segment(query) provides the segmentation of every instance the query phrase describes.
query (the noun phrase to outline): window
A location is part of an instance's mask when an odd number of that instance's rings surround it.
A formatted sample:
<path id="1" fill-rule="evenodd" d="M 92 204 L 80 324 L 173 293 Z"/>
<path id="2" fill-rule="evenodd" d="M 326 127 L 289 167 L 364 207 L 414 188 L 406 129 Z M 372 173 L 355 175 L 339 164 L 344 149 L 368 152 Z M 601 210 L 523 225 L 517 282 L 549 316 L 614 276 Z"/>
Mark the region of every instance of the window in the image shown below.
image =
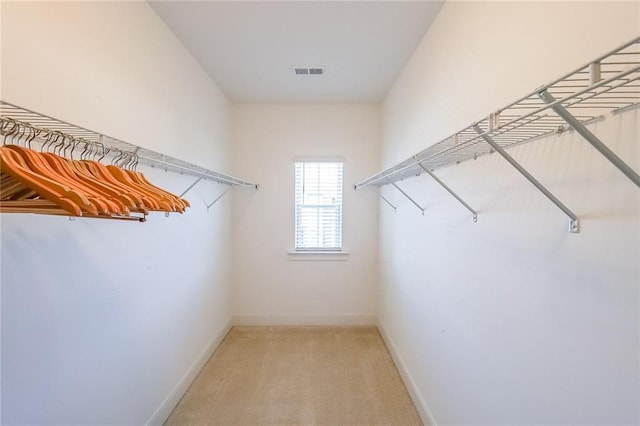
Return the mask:
<path id="1" fill-rule="evenodd" d="M 342 251 L 342 204 L 343 162 L 295 162 L 295 251 Z"/>

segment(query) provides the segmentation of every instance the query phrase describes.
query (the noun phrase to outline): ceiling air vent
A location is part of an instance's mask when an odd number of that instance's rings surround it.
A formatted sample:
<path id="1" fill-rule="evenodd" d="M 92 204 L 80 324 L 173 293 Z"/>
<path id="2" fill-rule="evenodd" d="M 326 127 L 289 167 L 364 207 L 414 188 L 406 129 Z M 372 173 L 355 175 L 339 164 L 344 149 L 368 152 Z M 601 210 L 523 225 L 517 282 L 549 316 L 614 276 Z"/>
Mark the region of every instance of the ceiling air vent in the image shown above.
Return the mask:
<path id="1" fill-rule="evenodd" d="M 319 67 L 299 67 L 297 66 L 293 68 L 296 75 L 321 75 L 325 73 L 325 68 L 321 66 Z"/>

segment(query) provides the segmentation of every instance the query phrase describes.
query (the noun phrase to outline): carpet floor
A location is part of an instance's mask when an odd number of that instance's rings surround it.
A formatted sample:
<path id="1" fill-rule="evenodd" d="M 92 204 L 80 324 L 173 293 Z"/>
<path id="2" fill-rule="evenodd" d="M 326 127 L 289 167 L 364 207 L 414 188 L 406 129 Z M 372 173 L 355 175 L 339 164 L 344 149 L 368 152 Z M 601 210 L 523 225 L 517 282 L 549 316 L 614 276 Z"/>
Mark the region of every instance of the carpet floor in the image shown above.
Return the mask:
<path id="1" fill-rule="evenodd" d="M 375 327 L 233 327 L 167 420 L 166 425 L 415 425 L 422 424 L 414 406 L 380 335 Z"/>

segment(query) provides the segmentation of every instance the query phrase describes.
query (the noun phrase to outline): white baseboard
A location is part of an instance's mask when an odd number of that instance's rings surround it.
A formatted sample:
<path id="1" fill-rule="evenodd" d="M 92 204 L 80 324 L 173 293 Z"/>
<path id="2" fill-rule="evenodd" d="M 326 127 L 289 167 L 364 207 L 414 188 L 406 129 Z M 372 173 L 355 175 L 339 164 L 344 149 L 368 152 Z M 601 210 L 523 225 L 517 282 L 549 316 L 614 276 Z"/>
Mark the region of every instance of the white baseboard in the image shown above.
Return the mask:
<path id="1" fill-rule="evenodd" d="M 384 341 L 392 357 L 418 412 L 424 425 L 437 426 L 436 422 L 431 414 L 429 409 L 419 390 L 408 369 L 395 344 L 380 322 L 378 322 L 377 326 Z"/>
<path id="2" fill-rule="evenodd" d="M 328 315 L 286 315 L 252 314 L 237 314 L 233 316 L 232 323 L 235 326 L 377 326 L 377 316 L 373 314 L 350 314 Z"/>
<path id="3" fill-rule="evenodd" d="M 202 369 L 208 360 L 231 329 L 231 320 L 229 320 L 216 334 L 179 381 L 162 403 L 147 423 L 147 425 L 162 425 L 166 420 Z"/>

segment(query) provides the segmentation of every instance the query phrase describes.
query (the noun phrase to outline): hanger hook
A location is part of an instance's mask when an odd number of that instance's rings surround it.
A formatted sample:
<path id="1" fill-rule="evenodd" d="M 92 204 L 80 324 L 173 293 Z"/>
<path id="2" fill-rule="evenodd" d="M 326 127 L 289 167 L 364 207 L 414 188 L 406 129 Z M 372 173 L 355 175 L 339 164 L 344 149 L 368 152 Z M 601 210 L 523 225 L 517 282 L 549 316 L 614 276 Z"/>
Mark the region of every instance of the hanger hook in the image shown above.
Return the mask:
<path id="1" fill-rule="evenodd" d="M 3 117 L 2 122 L 2 124 L 0 128 L 0 129 L 4 135 L 3 140 L 3 145 L 6 145 L 6 140 L 10 132 L 8 131 L 7 130 L 8 125 L 9 127 L 10 121 L 7 119 L 6 121 Z"/>
<path id="2" fill-rule="evenodd" d="M 61 156 L 62 154 L 62 149 L 64 146 L 64 135 L 58 132 L 55 133 L 58 133 L 56 139 L 56 143 L 54 147 L 54 153 Z"/>
<path id="3" fill-rule="evenodd" d="M 70 150 L 69 158 L 73 159 L 73 151 L 75 148 L 76 142 L 76 138 L 73 136 L 69 135 L 67 139 L 67 144 L 65 147 L 64 152 L 64 156 L 67 157 L 67 148 L 71 149 Z"/>
<path id="4" fill-rule="evenodd" d="M 69 137 L 70 141 L 70 148 L 71 148 L 69 156 L 70 159 L 73 160 L 73 153 L 77 147 L 79 140 L 74 137 L 75 136 L 71 136 Z M 66 155 L 66 149 L 65 151 L 65 157 Z"/>
<path id="5" fill-rule="evenodd" d="M 86 153 L 84 156 L 83 160 L 88 160 L 90 159 L 93 154 L 94 156 L 96 151 L 97 153 L 98 145 L 96 142 L 92 142 L 87 140 L 85 140 L 86 146 L 86 150 L 85 148 Z"/>
<path id="6" fill-rule="evenodd" d="M 68 140 L 69 136 L 65 134 L 61 134 L 61 141 L 59 153 L 60 156 L 66 157 L 66 152 L 69 144 Z"/>
<path id="7" fill-rule="evenodd" d="M 30 148 L 30 144 L 31 140 L 34 135 L 34 130 L 32 126 L 28 123 L 26 123 L 25 126 L 25 140 L 24 144 L 25 148 Z"/>
<path id="8" fill-rule="evenodd" d="M 42 129 L 38 129 L 32 126 L 30 126 L 30 128 L 32 132 L 31 137 L 27 139 L 28 148 L 31 149 L 32 149 L 31 142 L 42 133 Z"/>
<path id="9" fill-rule="evenodd" d="M 19 142 L 23 143 L 25 148 L 27 147 L 27 141 L 31 136 L 31 132 L 32 134 L 30 127 L 27 123 L 23 123 L 22 126 L 22 131 L 21 135 L 19 139 Z"/>
<path id="10" fill-rule="evenodd" d="M 106 148 L 104 144 L 103 143 L 99 143 L 102 149 L 102 155 L 95 161 L 102 161 L 105 156 L 111 151 L 111 149 Z M 96 153 L 97 155 L 97 152 Z"/>
<path id="11" fill-rule="evenodd" d="M 55 138 L 52 142 L 53 148 L 53 153 L 57 155 L 59 155 L 58 152 L 61 147 L 61 143 L 58 142 L 58 141 L 62 135 L 59 131 L 54 131 L 53 133 L 55 134 Z"/>
<path id="12" fill-rule="evenodd" d="M 11 143 L 15 145 L 20 145 L 20 140 L 24 134 L 24 128 L 21 123 L 18 121 L 15 123 L 19 126 L 15 128 L 17 129 L 16 130 L 11 138 Z"/>
<path id="13" fill-rule="evenodd" d="M 33 136 L 34 138 L 34 132 L 35 132 L 31 124 L 30 123 L 26 123 L 24 124 L 25 130 L 24 148 L 29 148 Z"/>
<path id="14" fill-rule="evenodd" d="M 111 163 L 112 165 L 116 166 L 123 154 L 121 150 L 116 148 L 113 149 L 117 152 L 116 153 L 115 156 L 112 158 Z"/>
<path id="15" fill-rule="evenodd" d="M 133 156 L 131 152 L 127 152 L 125 157 L 125 161 L 122 166 L 123 169 L 129 170 L 133 157 Z"/>
<path id="16" fill-rule="evenodd" d="M 127 153 L 124 151 L 119 151 L 119 155 L 120 154 L 115 164 L 116 166 L 122 168 L 123 163 L 126 161 L 126 157 Z"/>
<path id="17" fill-rule="evenodd" d="M 18 123 L 12 118 L 7 117 L 7 126 L 8 128 L 10 123 L 11 125 L 11 129 L 9 130 L 5 130 L 4 138 L 2 140 L 2 144 L 5 145 L 7 144 L 7 138 L 11 136 L 11 142 L 13 142 L 13 136 L 17 129 Z"/>
<path id="18" fill-rule="evenodd" d="M 95 159 L 95 157 L 98 151 L 99 147 L 99 143 L 95 142 L 89 142 L 88 150 L 86 156 L 85 155 L 85 160 Z"/>
<path id="19" fill-rule="evenodd" d="M 11 136 L 11 140 L 13 143 L 13 136 L 16 132 L 18 127 L 18 123 L 13 119 L 9 117 L 6 118 L 7 126 L 6 126 L 7 128 L 9 124 L 13 124 L 10 130 L 6 130 L 6 132 L 3 139 L 3 145 L 6 145 L 7 139 L 7 137 Z"/>
<path id="20" fill-rule="evenodd" d="M 48 151 L 53 141 L 53 137 L 54 135 L 51 131 L 47 131 L 46 134 L 45 141 L 42 147 L 43 152 L 44 151 Z"/>
<path id="21" fill-rule="evenodd" d="M 26 131 L 26 130 L 25 126 L 20 123 L 18 124 L 17 137 L 17 141 L 14 143 L 19 146 L 21 142 L 22 137 L 25 135 Z"/>
<path id="22" fill-rule="evenodd" d="M 126 152 L 123 160 L 123 164 L 120 166 L 124 169 L 128 169 L 132 157 L 131 152 Z"/>
<path id="23" fill-rule="evenodd" d="M 88 154 L 93 150 L 93 144 L 88 141 L 89 140 L 84 139 L 80 139 L 80 141 L 84 143 L 84 150 L 81 152 L 80 157 L 81 160 L 85 160 L 88 158 Z"/>
<path id="24" fill-rule="evenodd" d="M 67 145 L 67 135 L 63 134 L 65 133 L 60 133 L 61 141 L 60 139 L 58 155 L 63 156 L 65 155 L 65 153 Z"/>

